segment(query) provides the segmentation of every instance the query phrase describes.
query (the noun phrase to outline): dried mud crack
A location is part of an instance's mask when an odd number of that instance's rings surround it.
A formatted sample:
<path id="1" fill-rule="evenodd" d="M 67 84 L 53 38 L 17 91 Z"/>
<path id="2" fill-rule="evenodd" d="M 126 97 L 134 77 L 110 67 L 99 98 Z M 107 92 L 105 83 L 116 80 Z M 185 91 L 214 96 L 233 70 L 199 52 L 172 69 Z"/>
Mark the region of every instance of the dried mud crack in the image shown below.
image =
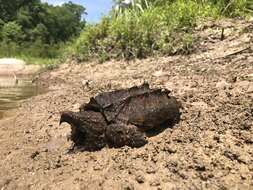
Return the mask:
<path id="1" fill-rule="evenodd" d="M 1 128 L 0 133 L 0 189 L 145 189 L 253 189 L 253 75 L 252 22 L 227 20 L 220 23 L 211 24 L 201 27 L 196 33 L 199 37 L 200 44 L 196 53 L 186 56 L 178 56 L 140 60 L 126 63 L 113 61 L 102 64 L 91 63 L 87 64 L 81 64 L 70 63 L 62 65 L 54 71 L 41 73 L 39 82 L 49 86 L 50 92 L 32 98 L 23 104 L 15 117 L 0 121 Z M 172 95 L 179 98 L 183 108 L 180 122 L 173 129 L 169 128 L 157 135 L 150 138 L 146 145 L 138 149 L 126 147 L 115 149 L 104 148 L 100 151 L 94 152 L 81 152 L 72 155 L 66 153 L 72 143 L 66 140 L 70 132 L 69 125 L 59 125 L 60 112 L 64 110 L 78 111 L 79 106 L 84 102 L 88 102 L 89 98 L 101 92 L 143 84 L 144 80 L 150 83 L 151 87 L 172 90 Z M 224 41 L 220 41 L 218 29 L 226 24 Z"/>

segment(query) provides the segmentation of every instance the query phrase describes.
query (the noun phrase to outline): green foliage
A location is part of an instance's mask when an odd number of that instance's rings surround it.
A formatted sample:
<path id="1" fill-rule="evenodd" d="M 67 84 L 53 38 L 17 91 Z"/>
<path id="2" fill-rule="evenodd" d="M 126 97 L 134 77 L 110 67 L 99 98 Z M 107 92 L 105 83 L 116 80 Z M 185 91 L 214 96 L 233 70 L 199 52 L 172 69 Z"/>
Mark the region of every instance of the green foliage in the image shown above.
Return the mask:
<path id="1" fill-rule="evenodd" d="M 22 57 L 20 56 L 29 57 L 46 58 L 53 59 L 61 57 L 61 56 L 66 48 L 66 45 L 63 43 L 54 44 L 48 45 L 50 44 L 45 44 L 41 41 L 37 39 L 34 43 L 26 42 L 22 42 L 22 44 L 19 44 L 15 42 L 11 41 L 12 42 L 4 41 L 0 42 L 0 57 L 17 57 L 15 56 Z"/>
<path id="2" fill-rule="evenodd" d="M 103 18 L 100 23 L 86 27 L 81 34 L 73 46 L 72 52 L 81 60 L 97 59 L 103 61 L 110 59 L 122 59 L 143 58 L 154 55 L 172 55 L 180 53 L 188 54 L 193 51 L 193 47 L 194 39 L 191 34 L 199 18 L 211 17 L 216 18 L 222 16 L 240 16 L 245 14 L 246 7 L 248 0 L 148 0 L 133 0 L 126 6 L 122 0 L 117 0 L 115 7 L 109 16 Z"/>
<path id="3" fill-rule="evenodd" d="M 241 16 L 243 12 L 247 12 L 248 9 L 250 9 L 250 4 L 253 4 L 253 2 L 250 0 L 207 0 L 211 3 L 216 7 L 221 15 L 228 16 L 232 17 Z"/>
<path id="4" fill-rule="evenodd" d="M 33 41 L 38 39 L 44 41 L 42 42 L 47 43 L 67 41 L 73 37 L 77 36 L 85 25 L 85 21 L 82 21 L 82 16 L 85 12 L 85 8 L 80 5 L 74 4 L 71 2 L 66 3 L 61 6 L 53 6 L 45 3 L 41 3 L 40 0 L 0 0 L 0 19 L 6 23 L 10 22 L 14 22 L 21 26 L 25 41 Z"/>
<path id="5" fill-rule="evenodd" d="M 180 51 L 188 51 L 183 49 L 191 47 L 189 38 L 184 36 L 185 34 L 182 27 L 191 27 L 194 23 L 195 16 L 191 10 L 192 6 L 191 2 L 178 4 L 178 1 L 170 6 L 162 7 L 154 7 L 146 9 L 128 9 L 113 16 L 106 18 L 99 24 L 86 28 L 77 41 L 76 46 L 76 50 L 80 59 L 82 60 L 86 60 L 90 58 L 106 59 L 115 58 L 123 58 L 127 59 L 136 58 L 141 58 L 159 53 L 164 54 L 174 54 Z M 187 39 L 187 45 L 183 45 L 186 40 Z"/>
<path id="6" fill-rule="evenodd" d="M 46 6 L 45 4 L 46 10 L 47 10 L 46 15 L 43 16 L 43 22 L 45 26 L 47 26 L 48 31 L 50 35 L 51 36 L 48 36 L 51 42 L 67 41 L 76 36 L 80 34 L 81 30 L 83 29 L 85 25 L 85 21 L 81 21 L 81 17 L 85 10 L 83 7 L 70 2 L 62 5 L 63 6 L 59 6 L 53 7 L 48 5 Z"/>
<path id="7" fill-rule="evenodd" d="M 36 41 L 46 42 L 47 40 L 47 36 L 49 36 L 50 35 L 48 30 L 46 26 L 43 24 L 41 23 L 39 24 L 29 32 L 30 34 L 30 39 L 34 41 L 35 41 L 38 40 Z"/>
<path id="8" fill-rule="evenodd" d="M 9 22 L 5 24 L 4 24 L 2 28 L 2 38 L 3 38 L 5 42 L 9 43 L 10 42 L 20 42 L 23 38 L 23 34 L 21 26 L 15 22 Z"/>
<path id="9" fill-rule="evenodd" d="M 66 3 L 60 6 L 55 6 L 43 3 L 39 0 L 0 0 L 0 57 L 11 56 L 21 56 L 28 57 L 26 56 L 46 58 L 57 58 L 65 45 L 61 45 L 78 36 L 85 25 L 85 21 L 82 20 L 82 16 L 85 12 L 85 8 L 80 5 L 75 4 L 71 2 Z"/>
<path id="10" fill-rule="evenodd" d="M 85 8 L 79 5 L 69 2 L 59 6 L 54 6 L 44 3 L 39 0 L 0 0 L 0 57 L 13 56 L 23 57 L 27 60 L 30 57 L 39 57 L 47 62 L 69 54 L 76 57 L 81 61 L 86 61 L 92 59 L 96 59 L 102 62 L 111 59 L 121 59 L 144 58 L 148 56 L 161 55 L 187 54 L 193 51 L 194 40 L 192 33 L 197 20 L 209 17 L 216 18 L 225 16 L 232 17 L 244 16 L 253 12 L 253 0 L 131 0 L 128 4 L 123 0 L 114 0 L 115 4 L 114 8 L 109 15 L 103 18 L 99 23 L 92 25 L 87 25 L 82 19 L 82 15 L 85 14 Z M 76 39 L 73 43 L 72 39 Z"/>
<path id="11" fill-rule="evenodd" d="M 139 12 L 144 12 L 144 9 L 147 9 L 151 7 L 151 2 L 153 1 L 143 0 L 132 0 L 128 2 L 128 4 L 124 3 L 126 2 L 122 0 L 115 0 L 115 6 L 113 11 L 114 15 L 114 16 L 118 16 L 123 14 L 129 10 L 130 8 L 132 11 Z"/>
<path id="12" fill-rule="evenodd" d="M 3 37 L 2 34 L 2 30 L 5 23 L 4 22 L 1 18 L 0 21 L 0 39 L 1 41 Z"/>

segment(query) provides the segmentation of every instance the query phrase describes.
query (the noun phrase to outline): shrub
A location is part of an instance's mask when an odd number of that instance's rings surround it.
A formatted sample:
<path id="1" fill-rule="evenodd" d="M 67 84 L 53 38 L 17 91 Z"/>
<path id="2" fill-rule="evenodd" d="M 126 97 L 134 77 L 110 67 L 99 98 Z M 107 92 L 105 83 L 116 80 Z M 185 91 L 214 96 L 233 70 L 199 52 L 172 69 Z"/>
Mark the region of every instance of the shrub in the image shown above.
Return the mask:
<path id="1" fill-rule="evenodd" d="M 233 17 L 239 16 L 243 14 L 247 9 L 249 5 L 253 3 L 251 0 L 209 0 L 218 10 L 220 15 L 228 16 Z"/>
<path id="2" fill-rule="evenodd" d="M 191 42 L 189 35 L 191 29 L 194 25 L 199 7 L 199 5 L 191 1 L 177 1 L 165 7 L 156 6 L 145 9 L 128 9 L 114 17 L 114 15 L 104 18 L 100 23 L 93 26 L 86 27 L 86 29 L 82 32 L 80 37 L 75 44 L 75 49 L 80 60 L 88 60 L 91 58 L 95 58 L 105 60 L 112 58 L 122 58 L 126 59 L 137 58 L 142 58 L 159 53 L 168 55 L 180 52 L 188 52 Z"/>
<path id="3" fill-rule="evenodd" d="M 21 26 L 15 22 L 9 22 L 5 24 L 4 25 L 2 29 L 2 38 L 7 42 L 18 42 L 23 39 L 23 34 Z"/>
<path id="4" fill-rule="evenodd" d="M 114 9 L 110 15 L 102 19 L 102 21 L 95 25 L 91 25 L 85 28 L 80 37 L 74 44 L 74 51 L 77 57 L 82 61 L 86 61 L 90 59 L 98 59 L 102 61 L 107 60 L 112 58 L 117 59 L 122 59 L 143 58 L 157 54 L 162 55 L 171 55 L 180 53 L 183 54 L 192 52 L 194 40 L 192 36 L 192 32 L 198 19 L 209 17 L 217 18 L 221 16 L 237 16 L 244 15 L 249 0 L 164 0 L 139 0 L 134 4 L 132 3 L 128 8 L 120 9 Z"/>

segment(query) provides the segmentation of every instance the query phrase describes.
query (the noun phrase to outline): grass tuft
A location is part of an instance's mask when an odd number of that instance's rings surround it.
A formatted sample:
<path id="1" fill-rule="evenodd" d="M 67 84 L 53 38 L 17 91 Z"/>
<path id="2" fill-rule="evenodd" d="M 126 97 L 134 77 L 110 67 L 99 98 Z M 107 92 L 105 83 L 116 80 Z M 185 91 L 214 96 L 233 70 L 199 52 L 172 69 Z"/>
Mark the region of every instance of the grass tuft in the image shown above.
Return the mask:
<path id="1" fill-rule="evenodd" d="M 91 59 L 95 59 L 102 62 L 111 59 L 123 59 L 144 58 L 149 56 L 160 55 L 188 54 L 192 52 L 194 41 L 192 33 L 198 19 L 210 17 L 215 19 L 226 16 L 231 17 L 245 16 L 248 12 L 250 0 L 173 0 L 169 1 L 161 0 L 154 0 L 150 1 L 144 0 L 137 3 L 126 9 L 115 9 L 112 14 L 103 18 L 98 24 L 87 26 L 83 31 L 72 47 L 72 53 L 81 61 L 87 61 Z"/>

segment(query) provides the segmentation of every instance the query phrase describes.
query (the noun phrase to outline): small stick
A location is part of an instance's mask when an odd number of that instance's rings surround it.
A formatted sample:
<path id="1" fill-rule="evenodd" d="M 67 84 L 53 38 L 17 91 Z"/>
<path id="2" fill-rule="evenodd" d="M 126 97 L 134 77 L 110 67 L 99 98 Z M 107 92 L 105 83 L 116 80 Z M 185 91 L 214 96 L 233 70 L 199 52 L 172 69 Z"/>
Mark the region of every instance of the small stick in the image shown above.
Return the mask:
<path id="1" fill-rule="evenodd" d="M 251 48 L 249 45 L 248 47 L 241 49 L 232 53 L 230 53 L 226 55 L 214 58 L 215 59 L 211 59 L 211 60 L 222 59 L 220 58 L 225 58 L 235 55 L 239 54 L 247 50 L 251 49 Z"/>
<path id="2" fill-rule="evenodd" d="M 226 55 L 223 57 L 225 58 L 230 56 L 239 54 L 247 50 L 251 49 L 249 46 L 245 48 L 234 52 Z"/>
<path id="3" fill-rule="evenodd" d="M 15 82 L 15 84 L 18 84 L 18 80 L 14 72 L 13 71 L 13 75 Z"/>
<path id="4" fill-rule="evenodd" d="M 221 33 L 220 41 L 221 40 L 222 42 L 225 38 L 224 32 L 224 28 L 222 28 Z"/>

